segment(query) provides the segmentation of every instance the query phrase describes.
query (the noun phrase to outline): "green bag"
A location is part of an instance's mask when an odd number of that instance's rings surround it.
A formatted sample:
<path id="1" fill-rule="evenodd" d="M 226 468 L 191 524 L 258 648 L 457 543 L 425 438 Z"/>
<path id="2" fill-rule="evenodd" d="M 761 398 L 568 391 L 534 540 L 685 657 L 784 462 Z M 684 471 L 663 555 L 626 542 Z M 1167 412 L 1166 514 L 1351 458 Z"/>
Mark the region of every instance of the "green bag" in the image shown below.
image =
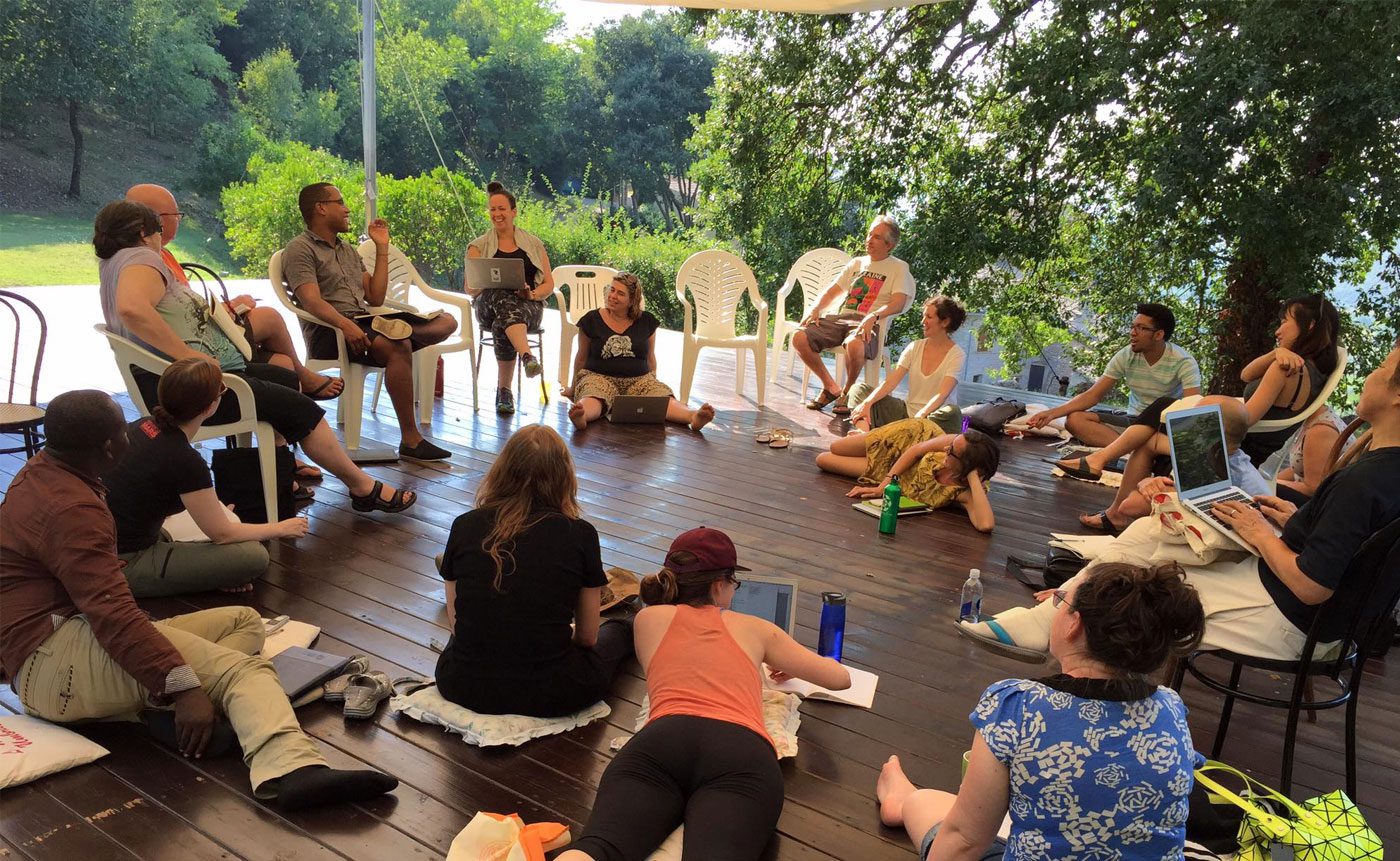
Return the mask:
<path id="1" fill-rule="evenodd" d="M 1195 774 L 1197 781 L 1212 794 L 1212 800 L 1232 803 L 1245 811 L 1239 834 L 1239 848 L 1235 861 L 1362 861 L 1382 861 L 1383 849 L 1381 840 L 1367 824 L 1361 812 L 1342 790 L 1336 790 L 1299 804 L 1232 767 L 1208 760 Z M 1227 773 L 1242 779 L 1246 785 L 1243 796 L 1234 792 L 1207 776 L 1206 771 Z M 1255 799 L 1267 799 L 1284 813 L 1276 814 Z"/>

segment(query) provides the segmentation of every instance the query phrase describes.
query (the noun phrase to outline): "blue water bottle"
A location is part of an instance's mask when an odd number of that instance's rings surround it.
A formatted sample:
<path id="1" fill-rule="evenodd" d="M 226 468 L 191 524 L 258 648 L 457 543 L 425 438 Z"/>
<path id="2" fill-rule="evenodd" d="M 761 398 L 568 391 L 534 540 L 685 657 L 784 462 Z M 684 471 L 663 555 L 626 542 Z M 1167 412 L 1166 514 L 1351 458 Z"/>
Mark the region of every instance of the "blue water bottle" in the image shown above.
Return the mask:
<path id="1" fill-rule="evenodd" d="M 843 592 L 823 592 L 817 652 L 820 656 L 832 658 L 839 662 L 842 657 L 847 598 Z"/>

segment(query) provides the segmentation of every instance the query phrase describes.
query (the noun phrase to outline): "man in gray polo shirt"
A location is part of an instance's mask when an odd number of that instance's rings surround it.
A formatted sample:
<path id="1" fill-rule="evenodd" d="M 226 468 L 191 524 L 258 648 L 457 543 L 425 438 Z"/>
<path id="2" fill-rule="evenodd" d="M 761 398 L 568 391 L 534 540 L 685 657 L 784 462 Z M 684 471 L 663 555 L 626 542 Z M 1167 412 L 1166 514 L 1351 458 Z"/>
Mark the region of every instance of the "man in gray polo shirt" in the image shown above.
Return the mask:
<path id="1" fill-rule="evenodd" d="M 301 307 L 319 319 L 324 325 L 302 322 L 309 357 L 320 359 L 337 357 L 336 329 L 343 334 L 350 360 L 384 368 L 385 384 L 398 417 L 402 438 L 398 453 L 403 457 L 424 461 L 447 459 L 451 453 L 426 439 L 419 430 L 415 419 L 412 351 L 446 340 L 457 328 L 457 320 L 445 312 L 429 321 L 407 321 L 412 330 L 408 337 L 397 339 L 382 334 L 364 314 L 369 308 L 382 305 L 387 297 L 389 229 L 383 218 L 370 222 L 367 231 L 377 249 L 374 273 L 368 272 L 355 247 L 339 236 L 351 230 L 348 209 L 339 190 L 331 183 L 316 183 L 302 188 L 298 204 L 307 229 L 288 244 L 282 256 L 283 275 Z"/>

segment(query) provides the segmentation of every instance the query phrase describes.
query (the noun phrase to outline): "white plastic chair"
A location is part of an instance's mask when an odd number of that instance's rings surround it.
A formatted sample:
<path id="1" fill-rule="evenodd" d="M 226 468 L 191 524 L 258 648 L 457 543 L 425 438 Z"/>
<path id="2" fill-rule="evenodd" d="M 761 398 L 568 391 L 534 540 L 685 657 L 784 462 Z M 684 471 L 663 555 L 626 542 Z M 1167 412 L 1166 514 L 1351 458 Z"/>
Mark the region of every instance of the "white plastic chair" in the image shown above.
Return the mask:
<path id="1" fill-rule="evenodd" d="M 1259 468 L 1260 473 L 1270 482 L 1271 487 L 1276 483 L 1277 477 L 1283 466 L 1283 461 L 1303 423 L 1318 410 L 1325 405 L 1342 378 L 1350 356 L 1345 348 L 1339 347 L 1337 365 L 1307 407 L 1295 415 L 1286 419 L 1262 420 L 1249 427 L 1249 433 L 1267 433 L 1295 427 L 1300 428 L 1281 447 L 1270 455 Z"/>
<path id="2" fill-rule="evenodd" d="M 478 373 L 471 302 L 467 295 L 434 288 L 421 276 L 403 251 L 390 243 L 388 263 L 388 282 L 385 305 L 416 311 L 442 310 L 451 312 L 456 316 L 459 326 L 456 337 L 415 351 L 413 355 L 414 390 L 418 403 L 418 424 L 431 424 L 437 361 L 441 355 L 466 350 L 471 362 L 473 383 L 472 390 L 474 410 L 479 408 L 475 381 Z M 376 247 L 371 239 L 360 244 L 358 251 L 366 267 L 372 272 L 375 265 Z M 376 380 L 371 402 L 371 411 L 376 412 L 383 384 L 382 373 Z"/>
<path id="3" fill-rule="evenodd" d="M 811 314 L 821 295 L 850 260 L 850 256 L 840 249 L 825 247 L 811 250 L 805 253 L 792 265 L 777 296 L 771 358 L 771 379 L 776 382 L 780 369 L 781 356 L 787 352 L 787 375 L 792 376 L 796 352 L 786 347 L 785 340 L 796 331 L 801 321 Z M 786 319 L 786 306 L 789 295 L 800 284 L 803 296 L 802 312 L 796 321 Z"/>
<path id="4" fill-rule="evenodd" d="M 271 256 L 268 266 L 269 279 L 274 293 L 286 308 L 301 320 L 331 329 L 336 335 L 337 357 L 333 359 L 318 359 L 307 356 L 304 364 L 308 369 L 319 372 L 331 369 L 338 369 L 344 385 L 337 407 L 337 424 L 343 425 L 346 450 L 355 451 L 360 447 L 364 390 L 368 374 L 382 373 L 383 369 L 375 366 L 350 361 L 343 333 L 337 328 L 329 325 L 300 307 L 295 301 L 292 290 L 284 281 L 281 260 L 283 252 L 279 250 Z"/>
<path id="5" fill-rule="evenodd" d="M 240 417 L 238 421 L 224 424 L 202 426 L 191 441 L 195 442 L 232 436 L 237 437 L 239 445 L 248 446 L 256 439 L 265 508 L 270 522 L 275 521 L 278 513 L 276 474 L 276 434 L 270 423 L 258 421 L 252 392 L 246 381 L 235 375 L 223 373 L 222 382 L 237 399 Z M 136 382 L 132 365 L 159 376 L 172 363 L 136 343 L 107 329 L 102 323 L 93 328 L 107 339 L 132 401 L 143 416 L 150 416 L 150 411 Z"/>
<path id="6" fill-rule="evenodd" d="M 757 389 L 757 406 L 763 406 L 766 382 L 765 370 L 767 329 L 769 306 L 759 293 L 755 276 L 749 267 L 736 255 L 715 248 L 692 254 L 682 265 L 676 276 L 676 295 L 683 308 L 683 365 L 679 400 L 687 403 L 700 350 L 706 346 L 736 349 L 736 393 L 743 394 L 745 351 L 753 351 Z M 736 331 L 736 316 L 740 300 L 746 292 L 759 315 L 756 334 L 740 336 Z M 685 297 L 688 291 L 694 299 L 694 314 L 690 300 Z"/>
<path id="7" fill-rule="evenodd" d="M 559 370 L 559 383 L 564 387 L 571 386 L 570 367 L 573 358 L 573 343 L 578 331 L 577 322 L 589 311 L 602 307 L 611 283 L 619 271 L 613 268 L 602 266 L 568 265 L 553 268 L 553 275 L 556 286 L 555 294 L 561 308 L 561 330 Z M 567 297 L 563 296 L 567 287 Z"/>
<path id="8" fill-rule="evenodd" d="M 903 302 L 898 311 L 881 319 L 877 325 L 876 355 L 865 362 L 864 381 L 872 387 L 878 385 L 881 369 L 890 367 L 893 363 L 886 345 L 886 340 L 890 323 L 897 317 L 908 311 L 915 299 L 913 292 L 904 296 Z M 844 354 L 841 350 L 831 350 L 836 355 L 835 376 L 838 386 L 846 387 L 845 372 L 846 366 Z M 804 370 L 801 391 L 801 399 L 807 401 L 811 372 L 804 364 Z"/>

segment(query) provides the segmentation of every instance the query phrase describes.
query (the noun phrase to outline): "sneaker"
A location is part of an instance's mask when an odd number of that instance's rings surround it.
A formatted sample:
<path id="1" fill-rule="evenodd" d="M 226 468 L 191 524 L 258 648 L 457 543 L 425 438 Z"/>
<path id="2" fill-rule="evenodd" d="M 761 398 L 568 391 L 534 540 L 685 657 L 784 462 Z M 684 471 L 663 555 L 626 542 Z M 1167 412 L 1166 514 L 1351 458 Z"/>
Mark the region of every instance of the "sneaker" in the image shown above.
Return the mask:
<path id="1" fill-rule="evenodd" d="M 530 378 L 536 378 L 541 372 L 542 368 L 540 362 L 531 354 L 526 353 L 523 357 L 524 368 L 526 376 Z"/>
<path id="2" fill-rule="evenodd" d="M 450 458 L 451 452 L 423 438 L 417 445 L 411 447 L 401 444 L 399 448 L 400 457 L 418 461 L 438 461 Z"/>
<path id="3" fill-rule="evenodd" d="M 509 415 L 514 414 L 515 410 L 513 395 L 509 388 L 498 388 L 496 398 L 496 412 L 500 415 Z"/>

